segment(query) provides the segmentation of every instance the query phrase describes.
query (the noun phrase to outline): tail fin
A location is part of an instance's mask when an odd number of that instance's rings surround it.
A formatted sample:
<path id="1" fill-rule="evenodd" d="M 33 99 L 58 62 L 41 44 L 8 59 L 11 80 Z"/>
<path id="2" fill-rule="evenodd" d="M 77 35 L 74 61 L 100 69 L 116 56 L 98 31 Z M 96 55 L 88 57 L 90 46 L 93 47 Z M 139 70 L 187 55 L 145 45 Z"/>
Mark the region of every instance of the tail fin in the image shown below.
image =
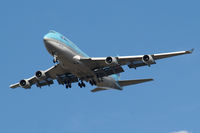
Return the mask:
<path id="1" fill-rule="evenodd" d="M 118 81 L 118 82 L 121 87 L 130 85 L 142 83 L 150 81 L 153 81 L 153 79 L 139 79 L 135 80 L 124 80 Z"/>

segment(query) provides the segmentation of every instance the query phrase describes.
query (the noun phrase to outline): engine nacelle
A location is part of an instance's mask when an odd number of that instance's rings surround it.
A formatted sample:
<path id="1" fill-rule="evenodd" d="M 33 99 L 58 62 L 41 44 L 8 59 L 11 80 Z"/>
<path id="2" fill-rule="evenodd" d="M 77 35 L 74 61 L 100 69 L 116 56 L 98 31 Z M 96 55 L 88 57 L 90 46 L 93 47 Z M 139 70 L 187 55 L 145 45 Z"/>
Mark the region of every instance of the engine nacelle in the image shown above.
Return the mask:
<path id="1" fill-rule="evenodd" d="M 21 87 L 27 89 L 31 87 L 31 86 L 28 80 L 24 79 L 20 81 L 19 84 Z"/>
<path id="2" fill-rule="evenodd" d="M 144 55 L 142 58 L 142 60 L 145 64 L 150 65 L 154 63 L 155 62 L 152 56 L 150 55 Z"/>
<path id="3" fill-rule="evenodd" d="M 118 63 L 118 62 L 116 57 L 112 57 L 110 56 L 106 58 L 105 62 L 106 64 L 111 65 L 112 64 L 113 65 L 117 65 Z"/>
<path id="4" fill-rule="evenodd" d="M 36 78 L 39 80 L 45 79 L 46 77 L 46 75 L 44 71 L 37 71 L 35 74 Z"/>

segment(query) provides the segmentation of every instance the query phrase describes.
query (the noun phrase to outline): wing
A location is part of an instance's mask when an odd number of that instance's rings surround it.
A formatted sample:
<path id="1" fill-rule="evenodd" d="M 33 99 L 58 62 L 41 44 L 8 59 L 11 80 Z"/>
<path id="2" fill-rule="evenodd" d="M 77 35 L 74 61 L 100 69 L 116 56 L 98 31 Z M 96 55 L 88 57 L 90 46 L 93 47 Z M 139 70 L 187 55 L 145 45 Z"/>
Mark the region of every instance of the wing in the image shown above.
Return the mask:
<path id="1" fill-rule="evenodd" d="M 143 55 L 131 56 L 127 56 L 109 57 L 100 57 L 82 58 L 81 61 L 82 61 L 88 65 L 91 69 L 96 69 L 115 66 L 116 63 L 119 66 L 128 65 L 129 68 L 135 68 L 148 65 L 156 64 L 155 60 L 172 57 L 175 56 L 186 54 L 190 54 L 192 53 L 194 49 L 191 50 L 186 51 L 182 51 L 174 52 L 164 53 L 149 55 Z M 108 62 L 106 62 L 107 60 Z M 110 62 L 108 61 L 112 61 Z M 112 62 L 113 61 L 113 64 Z"/>
<path id="2" fill-rule="evenodd" d="M 40 73 L 41 78 L 36 78 L 38 77 L 34 76 L 28 79 L 22 80 L 18 83 L 17 83 L 10 85 L 10 88 L 13 88 L 22 87 L 26 89 L 31 88 L 32 85 L 36 84 L 37 87 L 41 87 L 46 85 L 50 85 L 54 83 L 53 81 L 56 79 L 57 80 L 59 84 L 64 84 L 68 82 L 73 83 L 73 82 L 77 82 L 78 80 L 78 78 L 72 74 L 67 70 L 62 68 L 60 64 L 56 64 L 58 65 L 53 66 L 50 68 L 44 71 L 37 71 L 42 73 Z"/>

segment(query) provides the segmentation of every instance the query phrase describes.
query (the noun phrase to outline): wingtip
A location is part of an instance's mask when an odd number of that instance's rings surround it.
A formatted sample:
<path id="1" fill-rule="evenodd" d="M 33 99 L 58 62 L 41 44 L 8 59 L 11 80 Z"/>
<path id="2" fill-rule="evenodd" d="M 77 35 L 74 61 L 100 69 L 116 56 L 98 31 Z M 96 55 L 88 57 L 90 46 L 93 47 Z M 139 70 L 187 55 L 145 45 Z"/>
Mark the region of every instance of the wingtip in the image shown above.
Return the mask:
<path id="1" fill-rule="evenodd" d="M 14 89 L 20 86 L 19 85 L 18 83 L 15 84 L 11 84 L 9 87 L 13 89 Z"/>
<path id="2" fill-rule="evenodd" d="M 191 50 L 186 51 L 186 53 L 190 54 L 193 53 L 194 49 L 193 47 Z"/>
<path id="3" fill-rule="evenodd" d="M 145 79 L 143 80 L 150 81 L 154 81 L 154 79 L 152 78 L 148 78 L 150 79 Z"/>
<path id="4" fill-rule="evenodd" d="M 154 81 L 154 79 L 149 79 L 146 81 Z"/>
<path id="5" fill-rule="evenodd" d="M 15 89 L 12 84 L 11 86 L 10 84 L 9 88 Z"/>

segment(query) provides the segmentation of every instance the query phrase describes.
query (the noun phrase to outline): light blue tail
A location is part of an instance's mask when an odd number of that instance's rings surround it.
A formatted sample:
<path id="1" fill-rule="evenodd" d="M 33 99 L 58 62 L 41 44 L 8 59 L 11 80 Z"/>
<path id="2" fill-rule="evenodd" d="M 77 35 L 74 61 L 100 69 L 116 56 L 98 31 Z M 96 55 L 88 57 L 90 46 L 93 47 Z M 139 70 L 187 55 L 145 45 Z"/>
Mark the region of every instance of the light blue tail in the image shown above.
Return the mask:
<path id="1" fill-rule="evenodd" d="M 119 81 L 120 79 L 120 74 L 114 74 L 110 76 L 116 81 Z"/>

